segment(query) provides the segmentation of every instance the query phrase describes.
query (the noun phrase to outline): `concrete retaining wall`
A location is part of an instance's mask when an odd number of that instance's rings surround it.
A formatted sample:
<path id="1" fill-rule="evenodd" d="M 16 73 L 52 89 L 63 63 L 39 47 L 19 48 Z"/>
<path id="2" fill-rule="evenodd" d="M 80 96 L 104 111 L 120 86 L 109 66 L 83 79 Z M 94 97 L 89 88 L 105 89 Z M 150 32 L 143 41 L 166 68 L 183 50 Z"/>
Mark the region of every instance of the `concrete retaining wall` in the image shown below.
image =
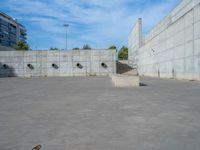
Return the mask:
<path id="1" fill-rule="evenodd" d="M 41 76 L 79 76 L 102 75 L 107 75 L 112 74 L 116 72 L 116 65 L 115 50 L 84 50 L 80 51 L 77 50 L 73 51 L 0 51 L 0 76 L 3 77 L 12 76 L 27 77 L 36 76 L 34 77 Z"/>
<path id="2" fill-rule="evenodd" d="M 148 35 L 143 38 L 142 44 L 139 49 L 135 49 L 138 51 L 137 54 L 138 61 L 134 61 L 138 68 L 140 75 L 146 75 L 155 77 L 172 78 L 179 79 L 200 80 L 200 0 L 183 0 L 180 4 L 151 31 Z M 131 43 L 135 43 L 140 39 L 136 39 L 136 41 L 132 40 L 128 41 Z M 129 48 L 129 53 L 133 53 L 133 49 Z M 138 37 L 138 33 L 134 36 Z M 139 28 L 136 25 L 135 29 Z"/>
<path id="3" fill-rule="evenodd" d="M 129 58 L 128 56 L 129 64 L 130 66 L 135 67 L 135 66 L 138 62 L 138 51 L 139 49 L 142 45 L 142 20 L 141 18 L 139 19 L 138 20 L 135 25 L 129 36 L 128 42 L 129 52 Z"/>
<path id="4" fill-rule="evenodd" d="M 13 48 L 0 45 L 0 51 L 15 51 L 15 49 Z"/>

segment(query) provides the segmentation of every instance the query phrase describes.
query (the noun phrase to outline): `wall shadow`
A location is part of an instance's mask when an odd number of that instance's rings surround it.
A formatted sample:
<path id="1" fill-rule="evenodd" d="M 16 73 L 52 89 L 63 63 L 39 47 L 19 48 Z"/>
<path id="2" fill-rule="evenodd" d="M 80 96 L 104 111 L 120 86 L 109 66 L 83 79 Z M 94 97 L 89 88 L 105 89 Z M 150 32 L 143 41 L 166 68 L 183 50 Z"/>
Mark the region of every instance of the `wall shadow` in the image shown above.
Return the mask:
<path id="1" fill-rule="evenodd" d="M 5 63 L 0 62 L 0 78 L 11 77 L 17 77 L 17 75 L 15 73 L 15 69 L 7 64 Z"/>

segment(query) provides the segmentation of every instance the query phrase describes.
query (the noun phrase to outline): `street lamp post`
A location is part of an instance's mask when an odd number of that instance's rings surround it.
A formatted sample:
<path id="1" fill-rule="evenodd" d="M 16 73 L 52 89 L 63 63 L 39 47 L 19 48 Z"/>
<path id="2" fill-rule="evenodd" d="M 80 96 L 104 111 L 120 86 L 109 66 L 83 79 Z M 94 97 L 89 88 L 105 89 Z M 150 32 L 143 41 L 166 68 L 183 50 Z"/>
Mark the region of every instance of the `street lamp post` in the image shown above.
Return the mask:
<path id="1" fill-rule="evenodd" d="M 64 24 L 64 26 L 66 29 L 66 50 L 68 50 L 68 30 L 69 24 Z"/>

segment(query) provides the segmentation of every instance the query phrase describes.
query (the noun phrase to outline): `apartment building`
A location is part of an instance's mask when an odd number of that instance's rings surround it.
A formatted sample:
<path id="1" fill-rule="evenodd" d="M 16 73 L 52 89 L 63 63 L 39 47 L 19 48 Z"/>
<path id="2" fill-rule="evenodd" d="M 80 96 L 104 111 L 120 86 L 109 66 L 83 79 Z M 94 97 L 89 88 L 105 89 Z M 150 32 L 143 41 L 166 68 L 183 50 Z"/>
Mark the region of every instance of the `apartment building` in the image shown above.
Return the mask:
<path id="1" fill-rule="evenodd" d="M 14 46 L 17 42 L 22 41 L 26 43 L 27 37 L 26 28 L 15 19 L 2 12 L 0 12 L 0 46 L 3 46 L 10 47 Z"/>

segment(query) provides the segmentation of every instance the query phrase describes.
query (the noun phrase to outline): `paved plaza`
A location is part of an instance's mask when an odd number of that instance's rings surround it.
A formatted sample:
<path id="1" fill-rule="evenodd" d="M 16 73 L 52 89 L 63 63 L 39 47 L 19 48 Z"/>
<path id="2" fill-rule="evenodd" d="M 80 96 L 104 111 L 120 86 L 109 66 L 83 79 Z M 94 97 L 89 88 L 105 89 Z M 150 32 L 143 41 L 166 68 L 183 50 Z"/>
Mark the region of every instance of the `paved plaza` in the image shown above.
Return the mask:
<path id="1" fill-rule="evenodd" d="M 56 78 L 0 78 L 0 150 L 31 150 L 35 145 L 42 144 L 42 150 L 199 150 L 200 146 L 200 83 L 196 82 L 168 80 L 164 80 L 142 77 L 141 82 L 143 86 L 134 88 L 114 88 L 109 77 L 76 77 Z"/>

